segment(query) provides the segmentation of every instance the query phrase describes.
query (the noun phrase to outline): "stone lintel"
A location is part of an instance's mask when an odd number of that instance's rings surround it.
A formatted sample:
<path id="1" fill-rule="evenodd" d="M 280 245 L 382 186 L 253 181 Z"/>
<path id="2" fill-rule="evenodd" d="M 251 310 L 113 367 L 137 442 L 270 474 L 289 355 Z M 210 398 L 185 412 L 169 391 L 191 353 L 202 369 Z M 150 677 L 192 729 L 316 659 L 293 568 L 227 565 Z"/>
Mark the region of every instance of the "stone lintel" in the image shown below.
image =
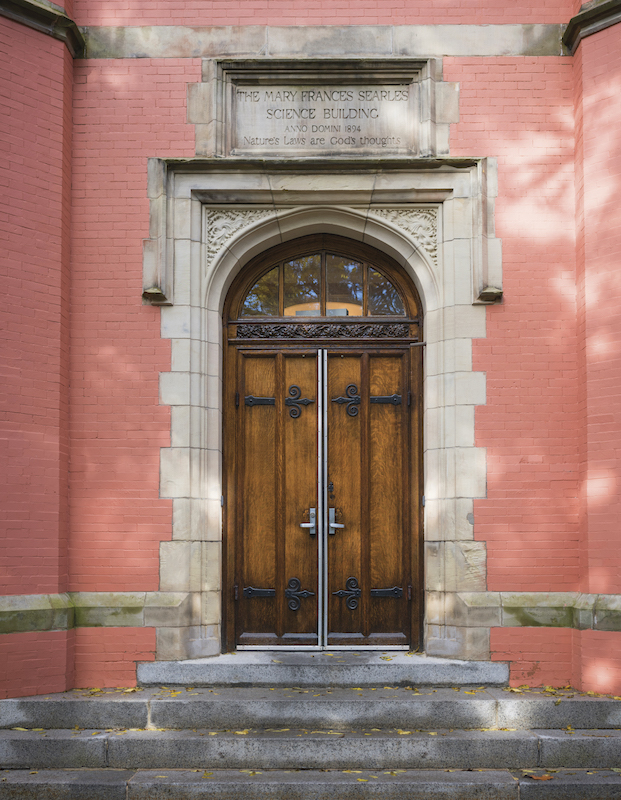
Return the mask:
<path id="1" fill-rule="evenodd" d="M 43 0 L 0 0 L 0 15 L 25 25 L 59 40 L 65 43 L 73 58 L 83 58 L 85 51 L 85 39 L 80 29 L 73 20 L 66 15 L 62 8 L 50 2 Z"/>
<path id="2" fill-rule="evenodd" d="M 315 57 L 401 58 L 456 57 L 556 56 L 563 55 L 562 40 L 563 24 L 516 24 L 493 25 L 443 25 L 257 26 L 90 26 L 84 28 L 88 58 L 253 58 L 257 59 Z"/>

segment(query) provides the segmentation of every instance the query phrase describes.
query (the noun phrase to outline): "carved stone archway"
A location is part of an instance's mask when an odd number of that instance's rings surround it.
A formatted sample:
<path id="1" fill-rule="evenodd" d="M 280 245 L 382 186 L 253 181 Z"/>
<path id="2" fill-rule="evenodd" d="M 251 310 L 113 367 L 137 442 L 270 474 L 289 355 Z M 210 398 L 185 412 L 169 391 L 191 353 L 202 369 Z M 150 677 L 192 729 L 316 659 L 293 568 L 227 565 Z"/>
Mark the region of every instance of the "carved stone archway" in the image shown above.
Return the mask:
<path id="1" fill-rule="evenodd" d="M 472 371 L 472 338 L 485 337 L 485 304 L 501 295 L 499 242 L 493 237 L 493 199 L 486 195 L 492 164 L 485 160 L 466 160 L 430 166 L 420 162 L 381 171 L 319 168 L 312 173 L 290 167 L 285 173 L 258 165 L 218 161 L 169 165 L 156 160 L 151 164 L 150 191 L 154 218 L 153 237 L 145 246 L 145 301 L 162 305 L 162 336 L 172 340 L 172 371 L 161 375 L 161 403 L 171 405 L 171 447 L 161 449 L 161 497 L 173 499 L 173 538 L 161 544 L 161 590 L 177 595 L 179 610 L 157 627 L 157 658 L 166 660 L 211 655 L 220 651 L 221 526 L 221 419 L 222 307 L 233 278 L 253 256 L 277 244 L 315 232 L 334 233 L 371 244 L 398 262 L 417 286 L 425 312 L 425 547 L 426 601 L 425 650 L 429 654 L 475 659 L 489 659 L 489 631 L 496 609 L 486 607 L 486 545 L 474 540 L 472 516 L 474 498 L 486 496 L 486 450 L 474 447 L 474 407 L 485 402 L 485 374 Z"/>

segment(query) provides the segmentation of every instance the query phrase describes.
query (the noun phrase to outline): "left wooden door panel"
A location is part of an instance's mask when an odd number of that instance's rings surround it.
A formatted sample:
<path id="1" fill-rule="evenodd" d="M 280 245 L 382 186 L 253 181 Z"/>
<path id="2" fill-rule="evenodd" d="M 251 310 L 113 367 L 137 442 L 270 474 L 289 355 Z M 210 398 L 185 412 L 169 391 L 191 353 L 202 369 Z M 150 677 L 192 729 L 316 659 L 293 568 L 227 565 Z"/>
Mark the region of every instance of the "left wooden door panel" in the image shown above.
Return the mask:
<path id="1" fill-rule="evenodd" d="M 318 644 L 318 536 L 299 524 L 310 521 L 310 509 L 317 509 L 317 358 L 315 353 L 240 351 L 238 362 L 239 405 L 237 409 L 236 516 L 240 530 L 236 556 L 237 614 L 237 642 L 241 645 Z"/>

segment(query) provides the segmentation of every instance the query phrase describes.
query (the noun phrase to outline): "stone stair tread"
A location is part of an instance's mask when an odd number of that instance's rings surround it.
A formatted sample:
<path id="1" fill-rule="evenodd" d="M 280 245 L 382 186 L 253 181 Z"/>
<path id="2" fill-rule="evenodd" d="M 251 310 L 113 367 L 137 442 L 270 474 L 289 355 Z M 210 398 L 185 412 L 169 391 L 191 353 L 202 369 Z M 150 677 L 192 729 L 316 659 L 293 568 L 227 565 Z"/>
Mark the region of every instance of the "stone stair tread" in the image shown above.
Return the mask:
<path id="1" fill-rule="evenodd" d="M 224 686 L 243 685 L 326 685 L 331 686 L 370 685 L 428 685 L 439 686 L 483 684 L 501 686 L 508 683 L 508 666 L 503 662 L 480 662 L 438 658 L 404 651 L 310 651 L 239 651 L 208 658 L 179 661 L 141 662 L 137 669 L 138 683 L 145 686 L 163 684 Z"/>
<path id="2" fill-rule="evenodd" d="M 46 768 L 111 767 L 116 769 L 189 768 L 312 769 L 320 765 L 327 769 L 364 768 L 473 768 L 494 769 L 548 767 L 621 768 L 621 731 L 615 730 L 532 730 L 433 730 L 429 731 L 369 730 L 339 730 L 332 733 L 322 730 L 246 730 L 240 731 L 179 730 L 79 731 L 59 730 L 37 731 L 0 730 L 0 765 L 6 768 Z"/>
<path id="3" fill-rule="evenodd" d="M 595 697 L 568 692 L 554 695 L 538 690 L 518 694 L 493 687 L 459 690 L 425 687 L 415 690 L 395 686 L 359 687 L 352 683 L 348 688 L 302 687 L 219 687 L 214 689 L 183 687 L 157 687 L 128 692 L 124 689 L 99 691 L 77 690 L 59 694 L 0 700 L 0 728 L 24 727 L 63 728 L 145 728 L 149 726 L 170 728 L 221 727 L 318 726 L 325 725 L 388 727 L 410 727 L 476 728 L 489 727 L 529 729 L 576 728 L 621 728 L 621 701 L 605 697 Z"/>
<path id="4" fill-rule="evenodd" d="M 5 800 L 39 800 L 43 797 L 68 798 L 72 800 L 177 800 L 214 797 L 224 800 L 262 800 L 331 800 L 375 797 L 390 800 L 431 800 L 438 798 L 457 800 L 540 800 L 619 800 L 621 796 L 621 774 L 606 769 L 594 770 L 562 769 L 548 771 L 539 769 L 529 771 L 515 770 L 346 770 L 175 770 L 160 768 L 152 770 L 80 769 L 76 770 L 12 770 L 0 772 L 0 799 Z"/>

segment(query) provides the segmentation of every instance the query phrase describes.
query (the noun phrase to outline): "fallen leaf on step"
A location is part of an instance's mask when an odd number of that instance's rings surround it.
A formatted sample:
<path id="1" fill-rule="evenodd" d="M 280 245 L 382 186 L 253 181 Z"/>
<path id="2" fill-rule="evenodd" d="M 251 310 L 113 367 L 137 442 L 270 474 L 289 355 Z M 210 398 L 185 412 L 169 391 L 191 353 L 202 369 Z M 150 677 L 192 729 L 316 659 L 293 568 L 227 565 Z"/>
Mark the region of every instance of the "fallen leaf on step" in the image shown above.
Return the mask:
<path id="1" fill-rule="evenodd" d="M 354 770 L 346 769 L 348 770 L 343 770 L 343 773 L 350 774 L 359 774 L 363 771 L 359 770 Z"/>
<path id="2" fill-rule="evenodd" d="M 28 731 L 29 729 L 21 727 L 15 727 L 11 729 L 13 730 L 20 731 Z"/>
<path id="3" fill-rule="evenodd" d="M 368 779 L 366 779 L 358 778 L 357 781 L 362 782 L 368 782 Z"/>
<path id="4" fill-rule="evenodd" d="M 534 780 L 545 781 L 552 780 L 554 776 L 548 775 L 537 776 L 535 775 L 529 775 L 526 777 L 528 777 Z"/>

